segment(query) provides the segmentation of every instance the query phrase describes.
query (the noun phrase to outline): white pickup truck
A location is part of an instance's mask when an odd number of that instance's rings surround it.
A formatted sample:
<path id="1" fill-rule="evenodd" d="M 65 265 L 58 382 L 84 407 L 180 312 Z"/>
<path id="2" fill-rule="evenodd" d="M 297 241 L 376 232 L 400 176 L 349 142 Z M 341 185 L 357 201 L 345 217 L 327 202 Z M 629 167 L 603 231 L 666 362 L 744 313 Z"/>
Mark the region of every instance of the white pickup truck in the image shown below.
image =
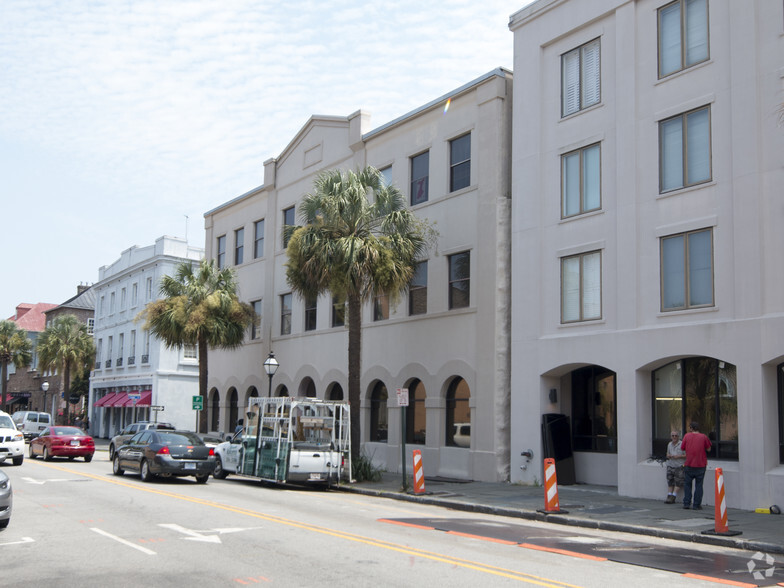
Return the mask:
<path id="1" fill-rule="evenodd" d="M 215 448 L 216 464 L 213 476 L 221 480 L 231 473 L 270 482 L 328 486 L 337 485 L 350 478 L 350 413 L 348 404 L 343 402 L 323 401 L 311 398 L 251 398 L 242 429 L 231 440 L 220 444 Z"/>

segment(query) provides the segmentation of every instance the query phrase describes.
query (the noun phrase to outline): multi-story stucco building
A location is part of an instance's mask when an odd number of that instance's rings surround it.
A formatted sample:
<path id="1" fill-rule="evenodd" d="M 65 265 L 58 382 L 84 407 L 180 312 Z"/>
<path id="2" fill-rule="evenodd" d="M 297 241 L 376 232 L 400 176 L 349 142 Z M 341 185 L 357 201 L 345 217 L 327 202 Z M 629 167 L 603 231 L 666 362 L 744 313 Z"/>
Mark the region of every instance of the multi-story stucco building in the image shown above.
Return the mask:
<path id="1" fill-rule="evenodd" d="M 90 384 L 90 432 L 96 436 L 111 437 L 129 423 L 139 420 L 156 420 L 169 422 L 184 429 L 195 429 L 197 415 L 192 406 L 192 397 L 198 395 L 198 360 L 195 346 L 170 349 L 143 328 L 144 322 L 136 319 L 146 304 L 158 298 L 160 280 L 165 275 L 173 275 L 181 262 L 198 263 L 203 257 L 203 249 L 191 246 L 183 239 L 165 236 L 157 239 L 154 245 L 143 247 L 134 246 L 122 252 L 119 259 L 99 269 L 99 280 L 92 287 L 96 299 L 94 336 L 96 345 L 96 361 Z M 163 407 L 163 411 L 153 411 L 151 407 Z"/>
<path id="2" fill-rule="evenodd" d="M 540 427 L 544 414 L 564 414 L 570 424 L 554 443 L 572 449 L 576 482 L 617 485 L 623 495 L 666 498 L 665 470 L 650 456 L 663 455 L 671 430 L 683 431 L 695 419 L 713 443 L 705 485 L 708 503 L 713 503 L 713 468 L 723 467 L 728 505 L 747 508 L 781 502 L 784 492 L 784 302 L 782 204 L 784 177 L 784 130 L 781 125 L 784 82 L 784 18 L 782 2 L 717 0 L 613 0 L 591 1 L 539 0 L 514 14 L 509 23 L 515 39 L 512 248 L 512 481 L 541 481 L 541 461 L 523 472 L 524 459 L 516 449 L 531 446 L 537 458 L 542 457 Z"/>
<path id="3" fill-rule="evenodd" d="M 254 305 L 260 317 L 241 350 L 211 352 L 206 428 L 231 431 L 251 396 L 268 394 L 270 384 L 262 365 L 271 349 L 281 364 L 272 381 L 272 394 L 336 399 L 347 398 L 347 337 L 344 308 L 325 295 L 311 302 L 292 294 L 285 277 L 286 250 L 281 227 L 298 222 L 298 205 L 320 171 L 333 168 L 352 169 L 373 165 L 400 189 L 414 213 L 433 222 L 439 234 L 438 244 L 421 263 L 410 292 L 396 305 L 383 298 L 368 302 L 363 311 L 361 390 L 362 446 L 369 457 L 389 471 L 401 471 L 401 409 L 397 407 L 396 389 L 408 387 L 411 403 L 408 409 L 406 448 L 422 450 L 425 474 L 494 481 L 509 478 L 509 249 L 511 105 L 511 73 L 499 68 L 396 120 L 371 131 L 368 114 L 360 110 L 349 117 L 313 116 L 277 158 L 265 161 L 263 185 L 206 213 L 206 257 L 237 270 L 241 299 Z"/>

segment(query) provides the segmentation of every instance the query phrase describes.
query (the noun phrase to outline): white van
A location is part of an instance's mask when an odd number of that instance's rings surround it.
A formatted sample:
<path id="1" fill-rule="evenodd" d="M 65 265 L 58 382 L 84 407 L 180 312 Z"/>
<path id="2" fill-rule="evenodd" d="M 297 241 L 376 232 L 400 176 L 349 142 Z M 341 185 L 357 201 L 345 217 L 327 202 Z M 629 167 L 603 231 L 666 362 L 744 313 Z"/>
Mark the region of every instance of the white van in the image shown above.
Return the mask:
<path id="1" fill-rule="evenodd" d="M 18 411 L 13 414 L 13 420 L 18 430 L 22 432 L 25 440 L 29 440 L 38 436 L 43 429 L 54 423 L 50 413 L 30 411 Z"/>
<path id="2" fill-rule="evenodd" d="M 4 463 L 8 459 L 12 459 L 13 465 L 18 466 L 23 463 L 25 446 L 24 439 L 20 431 L 18 431 L 10 415 L 0 410 L 0 463 Z"/>

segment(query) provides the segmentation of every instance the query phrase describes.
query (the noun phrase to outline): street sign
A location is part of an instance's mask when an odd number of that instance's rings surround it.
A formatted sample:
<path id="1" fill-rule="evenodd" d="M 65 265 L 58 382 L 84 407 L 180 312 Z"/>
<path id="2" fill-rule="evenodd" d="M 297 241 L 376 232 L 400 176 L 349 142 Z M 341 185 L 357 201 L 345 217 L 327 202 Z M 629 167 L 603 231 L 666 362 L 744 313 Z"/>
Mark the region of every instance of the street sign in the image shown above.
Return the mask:
<path id="1" fill-rule="evenodd" d="M 405 407 L 409 406 L 409 390 L 406 388 L 398 388 L 396 390 L 398 405 L 400 407 Z"/>
<path id="2" fill-rule="evenodd" d="M 193 405 L 193 410 L 203 410 L 203 397 L 201 396 L 194 396 L 192 397 Z"/>
<path id="3" fill-rule="evenodd" d="M 132 402 L 134 406 L 141 398 L 141 393 L 137 392 L 129 392 L 128 395 L 129 398 Z"/>
<path id="4" fill-rule="evenodd" d="M 164 406 L 155 405 L 151 405 L 153 406 L 150 406 L 150 410 L 154 412 L 159 412 L 164 411 Z"/>

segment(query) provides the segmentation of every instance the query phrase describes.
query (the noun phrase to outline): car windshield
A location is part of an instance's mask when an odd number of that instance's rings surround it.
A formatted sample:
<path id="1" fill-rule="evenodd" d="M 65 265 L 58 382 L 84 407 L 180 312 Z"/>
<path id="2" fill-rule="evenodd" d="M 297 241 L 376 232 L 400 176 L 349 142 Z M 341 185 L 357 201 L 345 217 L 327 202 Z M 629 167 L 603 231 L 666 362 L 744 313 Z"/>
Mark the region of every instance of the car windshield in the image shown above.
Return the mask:
<path id="1" fill-rule="evenodd" d="M 78 435 L 85 435 L 80 429 L 76 427 L 71 427 L 63 426 L 61 427 L 56 427 L 52 428 L 52 434 L 55 435 L 67 436 Z"/>
<path id="2" fill-rule="evenodd" d="M 1 415 L 3 416 L 0 416 L 0 428 L 6 428 L 15 429 L 15 427 L 11 417 L 5 415 Z"/>
<path id="3" fill-rule="evenodd" d="M 174 432 L 159 432 L 160 442 L 167 445 L 202 445 L 204 444 L 200 438 L 195 433 L 181 432 L 176 433 Z"/>

